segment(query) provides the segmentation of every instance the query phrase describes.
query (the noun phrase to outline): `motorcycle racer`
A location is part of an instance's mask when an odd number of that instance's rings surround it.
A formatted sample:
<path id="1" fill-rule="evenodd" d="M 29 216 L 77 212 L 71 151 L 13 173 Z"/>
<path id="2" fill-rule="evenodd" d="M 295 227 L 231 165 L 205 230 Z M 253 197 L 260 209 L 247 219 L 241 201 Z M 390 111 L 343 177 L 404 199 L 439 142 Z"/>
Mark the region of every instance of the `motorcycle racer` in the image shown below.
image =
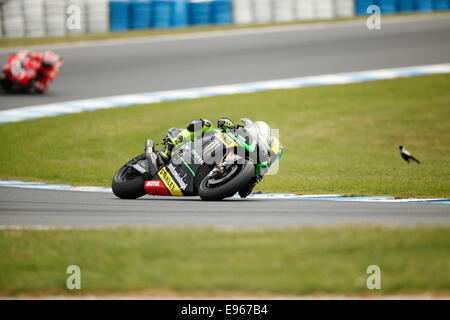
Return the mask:
<path id="1" fill-rule="evenodd" d="M 60 68 L 63 65 L 63 61 L 61 57 L 51 51 L 39 52 L 33 52 L 29 50 L 23 50 L 9 57 L 8 63 L 3 66 L 1 81 L 5 90 L 10 90 L 14 86 L 24 89 L 30 92 L 34 92 L 43 93 L 48 89 L 49 85 L 57 76 Z"/>
<path id="2" fill-rule="evenodd" d="M 218 129 L 213 128 L 211 121 L 204 119 L 196 119 L 190 122 L 186 129 L 183 130 L 175 128 L 169 129 L 167 135 L 163 140 L 165 144 L 163 149 L 159 153 L 164 162 L 168 162 L 170 158 L 172 151 L 175 147 L 180 147 L 188 142 L 193 141 L 203 135 L 211 134 L 217 131 L 221 131 L 225 132 L 237 128 L 237 127 L 232 120 L 226 117 L 223 117 L 218 120 L 217 125 Z M 279 150 L 275 150 L 275 148 L 281 148 L 278 139 L 275 137 L 270 137 L 268 144 L 270 155 L 269 154 L 267 165 L 260 170 L 249 182 L 246 186 L 239 191 L 239 195 L 243 198 L 247 197 L 252 191 L 255 186 L 262 180 L 263 176 L 267 173 L 270 166 L 278 160 L 277 154 Z"/>
<path id="3" fill-rule="evenodd" d="M 205 119 L 195 119 L 184 129 L 171 128 L 164 139 L 164 148 L 155 151 L 155 146 L 160 145 L 151 139 L 146 139 L 144 153 L 137 155 L 120 167 L 113 177 L 111 186 L 114 194 L 121 199 L 136 199 L 147 194 L 153 196 L 200 196 L 201 200 L 212 201 L 218 201 L 238 194 L 243 198 L 247 197 L 258 182 L 267 174 L 275 174 L 278 170 L 272 166 L 282 157 L 283 149 L 276 136 L 278 130 L 272 130 L 265 121 L 253 121 L 248 118 L 241 118 L 242 123 L 235 124 L 228 118 L 221 118 L 217 123 L 218 128 L 214 129 L 210 121 Z"/>

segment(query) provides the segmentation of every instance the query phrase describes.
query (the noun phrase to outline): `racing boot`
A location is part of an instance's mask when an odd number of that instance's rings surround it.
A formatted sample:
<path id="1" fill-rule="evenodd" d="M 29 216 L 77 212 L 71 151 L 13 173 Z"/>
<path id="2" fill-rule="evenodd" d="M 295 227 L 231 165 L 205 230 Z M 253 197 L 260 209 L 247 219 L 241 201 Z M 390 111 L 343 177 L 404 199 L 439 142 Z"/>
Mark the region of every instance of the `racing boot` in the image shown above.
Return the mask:
<path id="1" fill-rule="evenodd" d="M 238 192 L 241 198 L 245 198 L 251 194 L 254 187 L 262 180 L 262 176 L 260 175 L 254 177 L 248 182 L 249 183 L 238 191 Z"/>

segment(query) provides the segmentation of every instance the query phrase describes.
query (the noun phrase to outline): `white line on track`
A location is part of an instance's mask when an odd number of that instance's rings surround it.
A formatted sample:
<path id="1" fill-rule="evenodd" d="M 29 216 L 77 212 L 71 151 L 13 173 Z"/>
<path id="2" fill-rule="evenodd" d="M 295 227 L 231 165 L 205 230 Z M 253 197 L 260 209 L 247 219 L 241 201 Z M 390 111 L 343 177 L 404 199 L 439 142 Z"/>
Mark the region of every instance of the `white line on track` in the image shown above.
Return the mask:
<path id="1" fill-rule="evenodd" d="M 403 203 L 407 202 L 422 203 L 429 203 L 450 204 L 450 199 L 420 199 L 416 198 L 408 199 L 395 199 L 394 197 L 386 196 L 346 197 L 334 194 L 304 195 L 274 193 L 257 193 L 249 196 L 250 199 L 281 200 L 320 200 L 335 201 L 380 202 L 392 202 Z M 85 186 L 79 187 L 62 184 L 49 184 L 37 182 L 25 182 L 17 180 L 0 180 L 0 187 L 10 187 L 23 188 L 40 189 L 62 191 L 100 192 L 105 193 L 112 193 L 111 188 L 101 187 L 89 187 Z M 237 194 L 233 197 L 239 197 Z"/>

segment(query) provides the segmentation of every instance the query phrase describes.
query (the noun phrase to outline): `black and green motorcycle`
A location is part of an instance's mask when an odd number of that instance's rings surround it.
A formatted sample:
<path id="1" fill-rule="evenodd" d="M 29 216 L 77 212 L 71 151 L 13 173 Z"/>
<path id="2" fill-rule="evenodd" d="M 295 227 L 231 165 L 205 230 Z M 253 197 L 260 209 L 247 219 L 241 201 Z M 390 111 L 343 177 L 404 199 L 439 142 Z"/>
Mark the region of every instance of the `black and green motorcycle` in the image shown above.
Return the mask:
<path id="1" fill-rule="evenodd" d="M 136 199 L 146 194 L 164 196 L 194 196 L 198 195 L 204 200 L 221 200 L 239 193 L 242 198 L 247 197 L 273 164 L 281 157 L 283 150 L 281 145 L 276 137 L 272 136 L 270 127 L 263 121 L 254 122 L 246 118 L 240 119 L 245 125 L 237 125 L 233 128 L 225 131 L 213 130 L 206 133 L 201 137 L 174 149 L 169 161 L 164 162 L 154 147 L 156 146 L 151 139 L 146 141 L 144 153 L 132 159 L 119 169 L 112 180 L 112 190 L 117 197 L 125 199 Z"/>

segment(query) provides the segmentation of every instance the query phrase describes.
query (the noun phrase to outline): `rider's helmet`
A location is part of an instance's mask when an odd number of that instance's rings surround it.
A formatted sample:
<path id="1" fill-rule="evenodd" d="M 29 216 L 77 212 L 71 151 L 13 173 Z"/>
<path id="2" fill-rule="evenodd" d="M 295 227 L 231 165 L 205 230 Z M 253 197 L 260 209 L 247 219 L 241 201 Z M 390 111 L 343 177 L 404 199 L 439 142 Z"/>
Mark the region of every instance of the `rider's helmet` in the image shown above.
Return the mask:
<path id="1" fill-rule="evenodd" d="M 283 153 L 283 148 L 280 142 L 277 137 L 273 136 L 268 140 L 270 140 L 269 147 L 270 147 L 269 151 L 270 155 L 270 164 L 272 165 L 280 159 Z"/>
<path id="2" fill-rule="evenodd" d="M 31 51 L 29 50 L 25 50 L 18 53 L 16 57 L 20 59 L 20 64 L 22 68 L 29 70 L 37 70 L 39 69 L 41 65 L 40 61 L 40 57 Z"/>
<path id="3" fill-rule="evenodd" d="M 226 117 L 223 117 L 219 119 L 217 124 L 218 128 L 222 129 L 223 130 L 234 129 L 235 127 L 235 126 L 231 119 L 230 119 Z"/>
<path id="4" fill-rule="evenodd" d="M 42 65 L 44 68 L 48 68 L 53 66 L 57 66 L 60 59 L 60 57 L 51 51 L 45 51 L 42 56 L 42 60 L 41 61 Z"/>

